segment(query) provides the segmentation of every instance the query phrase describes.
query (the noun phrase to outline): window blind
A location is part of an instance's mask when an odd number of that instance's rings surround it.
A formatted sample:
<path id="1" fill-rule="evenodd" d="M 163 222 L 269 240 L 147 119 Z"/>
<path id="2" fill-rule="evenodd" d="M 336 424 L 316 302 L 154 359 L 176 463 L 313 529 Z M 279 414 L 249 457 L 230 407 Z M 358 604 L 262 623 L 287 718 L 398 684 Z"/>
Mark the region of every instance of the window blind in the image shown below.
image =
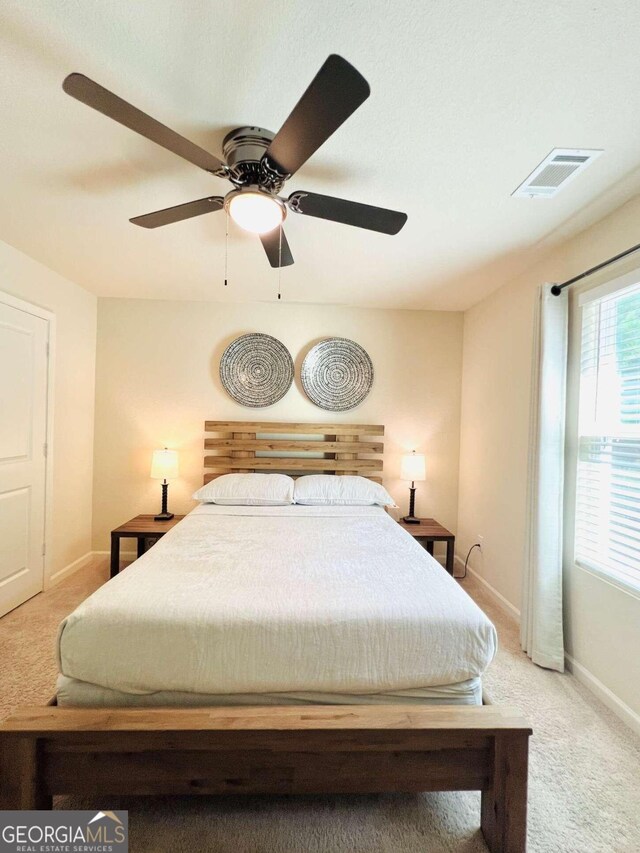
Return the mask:
<path id="1" fill-rule="evenodd" d="M 640 589 L 640 282 L 583 304 L 582 320 L 578 454 L 576 489 L 575 558 L 578 563 L 615 577 Z"/>

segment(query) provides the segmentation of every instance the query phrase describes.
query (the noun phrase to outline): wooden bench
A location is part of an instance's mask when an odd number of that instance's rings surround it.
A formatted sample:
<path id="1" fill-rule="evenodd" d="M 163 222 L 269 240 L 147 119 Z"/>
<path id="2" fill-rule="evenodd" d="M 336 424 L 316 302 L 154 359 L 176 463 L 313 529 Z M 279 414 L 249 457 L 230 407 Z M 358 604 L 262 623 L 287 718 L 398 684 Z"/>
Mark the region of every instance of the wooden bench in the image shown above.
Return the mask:
<path id="1" fill-rule="evenodd" d="M 526 846 L 527 776 L 529 726 L 516 711 L 496 706 L 461 707 L 389 705 L 385 706 L 319 706 L 180 709 L 76 709 L 55 706 L 23 708 L 0 725 L 0 809 L 51 809 L 53 794 L 105 795 L 366 793 L 481 790 L 481 828 L 491 853 L 522 853 Z"/>

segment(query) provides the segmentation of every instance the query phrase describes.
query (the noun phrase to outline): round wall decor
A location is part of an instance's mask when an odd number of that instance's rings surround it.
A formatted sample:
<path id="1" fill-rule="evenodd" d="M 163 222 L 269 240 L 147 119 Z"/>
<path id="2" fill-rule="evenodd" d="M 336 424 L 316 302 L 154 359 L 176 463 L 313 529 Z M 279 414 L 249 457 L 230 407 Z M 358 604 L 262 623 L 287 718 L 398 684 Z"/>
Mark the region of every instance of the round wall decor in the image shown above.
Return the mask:
<path id="1" fill-rule="evenodd" d="M 331 411 L 344 411 L 354 408 L 364 401 L 371 389 L 374 375 L 373 364 L 368 354 L 359 344 L 344 338 L 331 338 L 320 342 L 311 349 L 304 359 L 301 371 L 301 379 L 304 390 L 311 401 L 320 408 Z"/>
<path id="2" fill-rule="evenodd" d="M 280 400 L 290 388 L 294 378 L 294 365 L 290 353 L 280 341 L 267 334 L 253 333 L 238 337 L 225 349 L 220 362 L 220 378 L 224 387 L 231 397 L 243 406 L 257 408 L 269 406 Z"/>

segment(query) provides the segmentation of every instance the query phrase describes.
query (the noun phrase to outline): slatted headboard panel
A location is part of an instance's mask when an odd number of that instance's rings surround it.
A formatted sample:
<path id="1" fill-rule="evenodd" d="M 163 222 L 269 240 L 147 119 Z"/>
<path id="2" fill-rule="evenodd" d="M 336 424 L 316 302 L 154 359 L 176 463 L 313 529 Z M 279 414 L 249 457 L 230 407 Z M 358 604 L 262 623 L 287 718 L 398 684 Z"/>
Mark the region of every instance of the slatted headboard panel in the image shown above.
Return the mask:
<path id="1" fill-rule="evenodd" d="M 286 473 L 293 477 L 312 473 L 343 474 L 357 474 L 378 482 L 382 482 L 384 426 L 361 424 L 298 423 L 255 421 L 205 421 L 205 483 L 225 473 L 260 471 Z"/>

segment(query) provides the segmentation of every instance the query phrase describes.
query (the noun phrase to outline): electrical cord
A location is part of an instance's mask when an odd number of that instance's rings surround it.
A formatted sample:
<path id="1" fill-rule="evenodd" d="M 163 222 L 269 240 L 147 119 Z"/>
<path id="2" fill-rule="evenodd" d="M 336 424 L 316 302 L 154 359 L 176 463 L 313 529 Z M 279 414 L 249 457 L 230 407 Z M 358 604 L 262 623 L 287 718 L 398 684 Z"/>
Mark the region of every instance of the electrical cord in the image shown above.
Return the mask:
<path id="1" fill-rule="evenodd" d="M 470 555 L 474 548 L 481 548 L 480 543 L 476 543 L 472 545 L 467 554 L 464 565 L 464 574 L 458 579 L 464 579 L 467 575 L 467 568 L 468 562 Z"/>

